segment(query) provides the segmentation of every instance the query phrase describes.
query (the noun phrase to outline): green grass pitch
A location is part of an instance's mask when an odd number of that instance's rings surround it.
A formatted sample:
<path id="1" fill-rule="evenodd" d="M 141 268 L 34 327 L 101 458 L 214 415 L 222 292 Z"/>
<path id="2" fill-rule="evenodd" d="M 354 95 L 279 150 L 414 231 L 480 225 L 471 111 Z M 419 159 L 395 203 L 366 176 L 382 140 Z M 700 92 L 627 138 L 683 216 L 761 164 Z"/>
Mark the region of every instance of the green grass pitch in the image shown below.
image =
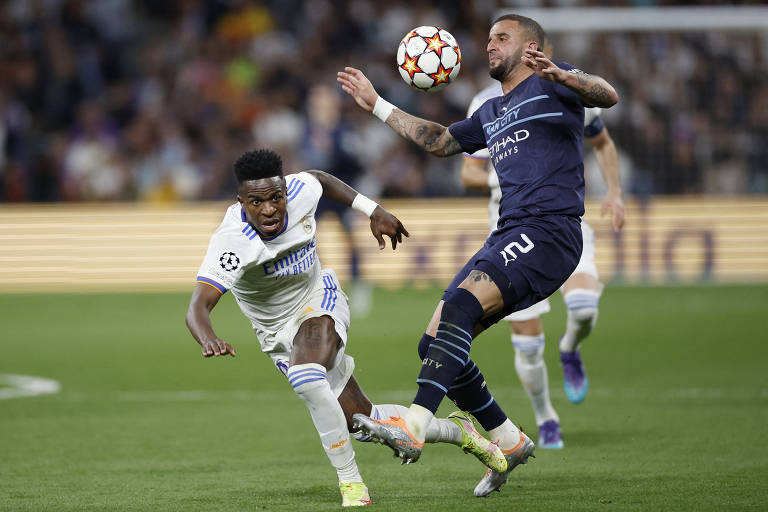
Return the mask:
<path id="1" fill-rule="evenodd" d="M 0 373 L 41 376 L 62 382 L 60 394 L 0 400 L 0 510 L 220 511 L 265 510 L 305 511 L 338 509 L 341 505 L 335 475 L 320 446 L 307 411 L 263 353 L 230 296 L 223 299 L 213 316 L 216 330 L 238 350 L 238 358 L 205 360 L 183 324 L 188 294 L 72 294 L 28 295 L 0 295 Z M 561 417 L 566 447 L 561 451 L 537 450 L 537 458 L 513 472 L 508 486 L 486 499 L 473 498 L 472 489 L 485 470 L 475 459 L 448 445 L 428 446 L 419 463 L 403 467 L 382 446 L 355 443 L 359 465 L 378 511 L 491 510 L 765 510 L 768 494 L 768 286 L 702 286 L 698 287 L 608 287 L 602 297 L 599 324 L 582 349 L 591 383 L 586 402 L 572 406 L 564 396 L 555 346 L 565 320 L 561 297 L 554 297 L 553 311 L 544 317 L 548 338 L 547 356 L 553 402 Z M 376 291 L 372 316 L 352 322 L 348 352 L 356 358 L 358 379 L 373 401 L 411 403 L 419 364 L 415 348 L 441 290 Z M 513 352 L 505 325 L 495 327 L 474 341 L 473 356 L 485 374 L 491 390 L 513 420 L 537 437 L 532 412 L 513 370 Z M 449 414 L 451 403 L 442 404 L 439 414 Z"/>

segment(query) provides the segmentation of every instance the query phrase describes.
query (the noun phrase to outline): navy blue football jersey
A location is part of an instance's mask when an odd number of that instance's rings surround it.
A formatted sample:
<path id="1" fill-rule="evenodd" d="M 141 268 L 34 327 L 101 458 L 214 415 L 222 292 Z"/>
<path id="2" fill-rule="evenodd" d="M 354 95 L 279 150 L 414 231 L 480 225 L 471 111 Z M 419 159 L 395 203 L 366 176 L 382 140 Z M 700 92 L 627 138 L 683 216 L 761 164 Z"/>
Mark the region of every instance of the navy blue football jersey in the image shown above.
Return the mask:
<path id="1" fill-rule="evenodd" d="M 582 140 L 584 129 L 584 106 L 578 96 L 569 88 L 532 74 L 505 95 L 489 99 L 468 118 L 452 124 L 449 128 L 451 134 L 468 154 L 487 147 L 501 185 L 500 223 L 507 219 L 554 214 L 580 216 L 584 214 L 584 186 Z M 569 71 L 576 68 L 566 63 L 556 63 L 560 67 Z"/>

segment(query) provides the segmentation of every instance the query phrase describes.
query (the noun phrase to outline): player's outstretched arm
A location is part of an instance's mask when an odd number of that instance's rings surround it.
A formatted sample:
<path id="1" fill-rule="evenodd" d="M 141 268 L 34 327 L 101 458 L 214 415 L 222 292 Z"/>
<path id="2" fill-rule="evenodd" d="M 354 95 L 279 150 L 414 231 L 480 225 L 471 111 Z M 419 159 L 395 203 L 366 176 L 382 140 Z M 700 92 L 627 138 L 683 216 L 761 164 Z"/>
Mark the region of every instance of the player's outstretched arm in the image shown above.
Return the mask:
<path id="1" fill-rule="evenodd" d="M 414 116 L 395 107 L 381 98 L 377 93 L 371 83 L 359 69 L 349 67 L 345 67 L 344 71 L 337 73 L 337 79 L 344 91 L 353 97 L 358 105 L 365 110 L 372 113 L 383 121 L 402 137 L 414 143 L 436 156 L 449 156 L 463 151 L 446 126 Z"/>
<path id="2" fill-rule="evenodd" d="M 206 284 L 198 284 L 195 288 L 192 295 L 186 316 L 186 324 L 192 335 L 202 347 L 202 356 L 207 357 L 224 355 L 228 354 L 235 357 L 236 353 L 233 347 L 219 338 L 213 331 L 210 319 L 210 313 L 219 301 L 221 294 L 218 290 Z"/>
<path id="3" fill-rule="evenodd" d="M 372 233 L 379 243 L 379 248 L 383 249 L 386 245 L 382 235 L 390 237 L 393 251 L 396 247 L 398 242 L 402 244 L 402 235 L 409 236 L 407 231 L 398 219 L 373 201 L 359 193 L 354 189 L 339 179 L 325 172 L 317 170 L 306 171 L 311 174 L 321 183 L 323 190 L 323 196 L 341 204 L 365 213 L 370 219 L 370 225 Z"/>
<path id="4" fill-rule="evenodd" d="M 596 159 L 607 188 L 606 195 L 601 206 L 601 216 L 604 216 L 610 209 L 612 216 L 612 226 L 614 230 L 618 232 L 623 226 L 625 221 L 625 210 L 622 198 L 622 193 L 619 175 L 619 170 L 618 153 L 614 142 L 606 128 L 603 128 L 598 135 L 587 139 L 594 148 Z"/>
<path id="5" fill-rule="evenodd" d="M 526 48 L 521 57 L 522 62 L 543 78 L 562 84 L 574 91 L 581 99 L 585 105 L 604 108 L 608 108 L 618 103 L 618 96 L 614 88 L 604 79 L 596 75 L 592 75 L 582 72 L 573 72 L 560 68 L 555 64 L 541 51 Z"/>

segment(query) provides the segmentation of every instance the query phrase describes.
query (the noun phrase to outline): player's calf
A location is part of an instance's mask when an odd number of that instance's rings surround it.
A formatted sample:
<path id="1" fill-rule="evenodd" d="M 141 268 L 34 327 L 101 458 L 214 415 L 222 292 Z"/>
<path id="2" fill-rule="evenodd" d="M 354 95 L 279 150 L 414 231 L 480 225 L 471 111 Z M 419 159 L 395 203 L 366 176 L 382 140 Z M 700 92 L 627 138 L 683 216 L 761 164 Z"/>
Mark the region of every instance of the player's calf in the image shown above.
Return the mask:
<path id="1" fill-rule="evenodd" d="M 599 292 L 593 290 L 580 288 L 569 291 L 564 297 L 568 312 L 566 331 L 560 341 L 559 345 L 564 377 L 564 390 L 569 400 L 573 403 L 580 403 L 585 399 L 588 388 L 588 380 L 578 346 L 590 333 L 597 321 L 598 311 Z"/>
<path id="2" fill-rule="evenodd" d="M 574 352 L 581 341 L 588 337 L 596 323 L 598 315 L 599 292 L 588 289 L 573 289 L 564 295 L 564 299 L 567 310 L 567 319 L 566 330 L 560 341 L 559 346 L 561 352 Z"/>
<path id="3" fill-rule="evenodd" d="M 322 365 L 314 363 L 293 365 L 288 369 L 287 377 L 295 392 L 307 407 L 326 453 L 331 463 L 336 470 L 340 481 L 351 482 L 362 482 L 355 460 L 355 454 L 352 447 L 345 417 L 342 409 L 327 379 L 326 369 Z"/>

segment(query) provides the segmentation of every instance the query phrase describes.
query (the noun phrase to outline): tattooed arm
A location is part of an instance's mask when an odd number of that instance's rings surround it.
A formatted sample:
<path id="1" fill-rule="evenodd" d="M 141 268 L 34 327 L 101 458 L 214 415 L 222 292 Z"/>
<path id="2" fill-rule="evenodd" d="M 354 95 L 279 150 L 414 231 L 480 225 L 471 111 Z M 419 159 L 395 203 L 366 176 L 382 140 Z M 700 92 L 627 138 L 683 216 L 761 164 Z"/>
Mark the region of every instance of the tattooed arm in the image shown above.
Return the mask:
<path id="1" fill-rule="evenodd" d="M 618 96 L 614 88 L 604 79 L 596 75 L 591 75 L 578 70 L 569 71 L 560 68 L 547 58 L 542 52 L 528 48 L 524 52 L 521 58 L 522 62 L 540 76 L 544 78 L 564 85 L 575 92 L 586 106 L 592 106 L 604 108 L 608 108 L 618 103 Z"/>
<path id="2" fill-rule="evenodd" d="M 438 156 L 448 156 L 462 152 L 462 148 L 445 126 L 409 114 L 399 109 L 394 109 L 386 119 L 386 123 L 397 133 L 404 138 L 416 144 L 432 154 Z M 343 90 L 352 96 L 358 105 L 367 111 L 372 112 L 379 96 L 376 92 L 371 83 L 360 70 L 354 68 L 346 67 L 344 71 L 337 73 L 337 80 L 341 85 Z"/>
<path id="3" fill-rule="evenodd" d="M 448 156 L 463 152 L 460 145 L 445 126 L 409 114 L 399 109 L 395 109 L 389 117 L 386 122 L 394 131 L 404 138 L 414 143 L 436 156 Z"/>

